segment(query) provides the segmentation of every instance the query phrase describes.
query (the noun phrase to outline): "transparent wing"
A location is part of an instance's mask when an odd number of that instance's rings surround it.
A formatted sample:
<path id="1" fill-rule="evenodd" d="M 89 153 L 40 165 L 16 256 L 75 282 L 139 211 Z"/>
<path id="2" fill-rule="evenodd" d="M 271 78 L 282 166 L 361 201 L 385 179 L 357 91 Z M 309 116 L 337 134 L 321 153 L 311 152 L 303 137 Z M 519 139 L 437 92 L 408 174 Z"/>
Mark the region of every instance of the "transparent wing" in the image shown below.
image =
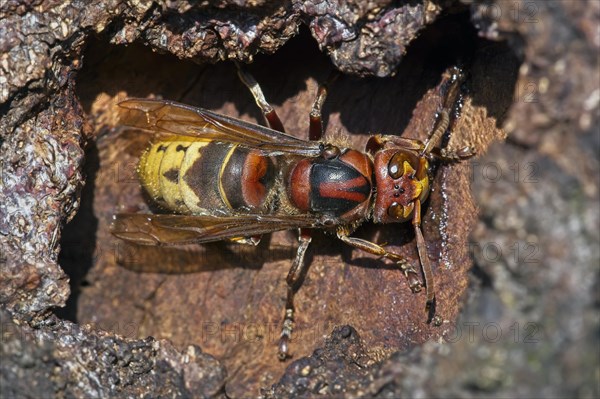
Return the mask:
<path id="1" fill-rule="evenodd" d="M 258 215 L 248 215 L 225 217 L 160 214 L 117 214 L 114 219 L 111 229 L 112 234 L 121 239 L 140 245 L 182 245 L 196 243 L 204 243 L 243 237 L 249 237 L 273 232 L 298 228 L 313 227 L 317 225 L 317 220 L 309 215 L 286 216 Z"/>
<path id="2" fill-rule="evenodd" d="M 274 154 L 281 153 L 292 153 L 305 156 L 315 156 L 321 154 L 320 143 L 303 140 L 268 128 L 225 116 L 203 109 L 165 100 L 149 99 L 128 99 L 119 103 L 120 110 L 119 119 L 122 125 L 158 132 L 191 137 L 201 140 L 214 140 L 241 144 L 262 150 L 266 153 Z"/>

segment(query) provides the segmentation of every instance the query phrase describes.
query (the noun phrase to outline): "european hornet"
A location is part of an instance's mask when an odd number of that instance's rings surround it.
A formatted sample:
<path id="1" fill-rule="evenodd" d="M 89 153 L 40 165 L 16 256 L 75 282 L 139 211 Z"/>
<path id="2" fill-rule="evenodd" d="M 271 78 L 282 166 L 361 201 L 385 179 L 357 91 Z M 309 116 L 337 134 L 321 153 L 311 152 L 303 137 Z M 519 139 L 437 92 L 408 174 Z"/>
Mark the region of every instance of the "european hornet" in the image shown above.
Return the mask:
<path id="1" fill-rule="evenodd" d="M 459 68 L 451 68 L 443 88 L 444 100 L 434 128 L 426 141 L 387 135 L 375 135 L 370 138 L 364 152 L 324 140 L 321 113 L 329 85 L 335 78 L 334 73 L 319 89 L 310 114 L 309 141 L 287 135 L 277 114 L 266 100 L 260 87 L 250 74 L 238 67 L 238 74 L 245 85 L 249 88 L 269 127 L 260 126 L 202 109 L 165 100 L 147 99 L 128 99 L 120 103 L 120 124 L 153 132 L 157 136 L 139 160 L 138 173 L 141 184 L 151 199 L 169 214 L 117 214 L 114 219 L 111 232 L 120 239 L 143 245 L 178 245 L 228 240 L 257 245 L 263 233 L 299 228 L 299 248 L 287 276 L 287 297 L 279 347 L 279 358 L 287 359 L 294 317 L 294 296 L 307 265 L 303 258 L 311 241 L 310 229 L 323 229 L 335 233 L 340 240 L 352 246 L 395 262 L 408 279 L 409 287 L 416 293 L 422 288 L 419 274 L 403 257 L 367 240 L 349 236 L 362 223 L 371 219 L 374 223 L 412 222 L 427 294 L 426 309 L 433 313 L 435 296 L 434 280 L 421 227 L 422 204 L 428 197 L 432 180 L 431 160 L 458 161 L 474 154 L 470 147 L 449 151 L 439 147 L 459 100 L 464 74 Z"/>

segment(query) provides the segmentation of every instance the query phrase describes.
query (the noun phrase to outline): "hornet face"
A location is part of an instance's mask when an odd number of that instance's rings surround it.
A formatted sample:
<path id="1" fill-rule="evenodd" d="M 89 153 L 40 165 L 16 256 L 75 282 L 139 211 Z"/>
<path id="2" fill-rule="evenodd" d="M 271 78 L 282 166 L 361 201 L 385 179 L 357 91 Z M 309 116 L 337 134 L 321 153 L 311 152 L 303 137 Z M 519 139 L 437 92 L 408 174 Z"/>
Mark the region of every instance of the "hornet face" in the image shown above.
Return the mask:
<path id="1" fill-rule="evenodd" d="M 374 159 L 375 179 L 377 192 L 373 214 L 373 220 L 377 223 L 383 223 L 404 222 L 411 219 L 415 205 L 415 201 L 425 202 L 430 190 L 429 167 L 428 160 L 416 151 L 406 149 L 384 149 L 376 152 Z"/>

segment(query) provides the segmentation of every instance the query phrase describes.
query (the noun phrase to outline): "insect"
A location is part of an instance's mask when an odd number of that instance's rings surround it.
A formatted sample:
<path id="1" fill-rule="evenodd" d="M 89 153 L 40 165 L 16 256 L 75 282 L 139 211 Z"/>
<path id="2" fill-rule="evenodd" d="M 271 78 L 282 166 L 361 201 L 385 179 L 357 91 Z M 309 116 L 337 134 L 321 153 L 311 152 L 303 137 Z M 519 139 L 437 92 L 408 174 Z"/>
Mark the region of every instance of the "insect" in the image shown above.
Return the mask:
<path id="1" fill-rule="evenodd" d="M 451 69 L 443 88 L 444 100 L 427 142 L 383 134 L 370 137 L 365 152 L 340 146 L 324 139 L 321 112 L 333 76 L 320 86 L 310 114 L 309 141 L 286 135 L 281 121 L 252 76 L 239 67 L 238 73 L 243 83 L 249 88 L 269 127 L 260 126 L 205 110 L 165 100 L 147 99 L 128 99 L 120 103 L 120 124 L 149 131 L 155 135 L 153 142 L 140 158 L 138 169 L 140 183 L 151 199 L 166 212 L 157 214 L 117 214 L 112 225 L 112 233 L 120 239 L 143 245 L 178 245 L 226 240 L 257 244 L 262 234 L 289 229 L 299 229 L 299 246 L 287 277 L 287 296 L 278 352 L 280 360 L 287 359 L 294 318 L 294 295 L 307 266 L 304 257 L 311 240 L 310 229 L 324 229 L 333 233 L 342 241 L 356 248 L 388 259 L 395 263 L 407 278 L 411 291 L 418 292 L 423 288 L 419 273 L 401 256 L 373 242 L 349 235 L 362 223 L 368 220 L 378 223 L 412 222 L 427 295 L 426 310 L 434 307 L 435 293 L 434 280 L 421 227 L 422 204 L 428 197 L 432 181 L 431 160 L 459 161 L 473 155 L 474 151 L 468 146 L 455 151 L 449 151 L 438 146 L 455 112 L 465 74 L 458 68 Z"/>

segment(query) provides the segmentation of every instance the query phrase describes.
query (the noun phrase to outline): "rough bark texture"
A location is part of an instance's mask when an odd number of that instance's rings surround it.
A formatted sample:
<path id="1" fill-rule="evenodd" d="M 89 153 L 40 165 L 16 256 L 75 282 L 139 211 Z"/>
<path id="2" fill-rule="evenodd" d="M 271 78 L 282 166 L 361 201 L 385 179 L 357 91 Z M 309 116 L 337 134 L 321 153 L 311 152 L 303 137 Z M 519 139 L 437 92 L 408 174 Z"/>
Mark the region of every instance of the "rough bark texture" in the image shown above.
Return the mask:
<path id="1" fill-rule="evenodd" d="M 453 2 L 449 1 L 373 2 L 220 2 L 207 6 L 185 1 L 59 2 L 41 1 L 7 1 L 0 5 L 0 267 L 1 338 L 0 391 L 3 397 L 48 395 L 85 396 L 303 396 L 328 395 L 396 397 L 405 396 L 598 396 L 599 218 L 598 64 L 600 7 L 597 2 Z M 297 296 L 298 319 L 292 347 L 294 360 L 280 364 L 275 354 L 285 292 L 285 277 L 295 250 L 293 233 L 276 233 L 254 250 L 224 244 L 167 251 L 127 247 L 108 234 L 112 214 L 122 211 L 148 211 L 132 170 L 149 138 L 136 132 L 114 128 L 114 101 L 125 96 L 162 96 L 262 124 L 261 114 L 225 59 L 255 61 L 250 67 L 291 134 L 306 137 L 309 110 L 317 86 L 334 66 L 347 74 L 337 81 L 324 108 L 329 135 L 345 134 L 356 148 L 363 148 L 370 133 L 381 133 L 426 138 L 439 107 L 438 85 L 446 68 L 460 62 L 471 71 L 461 114 L 453 127 L 449 147 L 473 143 L 481 156 L 472 162 L 439 167 L 424 218 L 424 231 L 437 282 L 439 327 L 426 323 L 423 294 L 412 294 L 400 273 L 391 265 L 343 246 L 332 237 L 317 233 L 309 260 L 312 266 Z M 410 226 L 364 226 L 355 235 L 386 243 L 416 263 L 417 258 Z M 148 273 L 154 264 L 181 269 L 173 274 Z"/>

